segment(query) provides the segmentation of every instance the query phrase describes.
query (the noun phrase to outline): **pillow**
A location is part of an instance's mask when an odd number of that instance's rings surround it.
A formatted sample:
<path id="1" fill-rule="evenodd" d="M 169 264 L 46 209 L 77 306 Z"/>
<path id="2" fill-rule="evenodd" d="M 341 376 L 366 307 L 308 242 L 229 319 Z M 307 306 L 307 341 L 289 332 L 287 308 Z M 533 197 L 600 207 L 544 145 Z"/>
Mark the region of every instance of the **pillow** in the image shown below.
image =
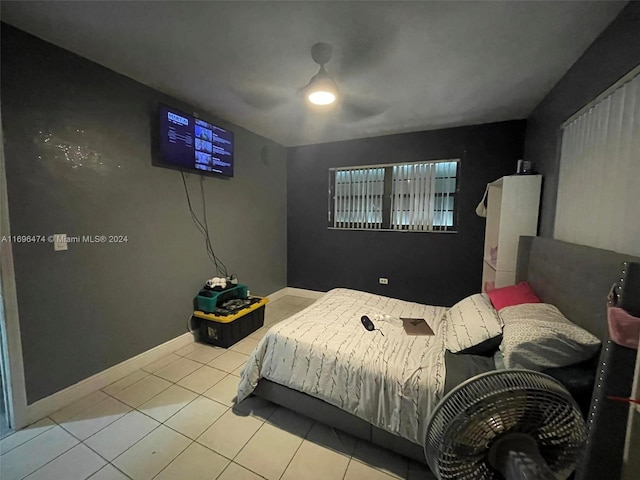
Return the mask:
<path id="1" fill-rule="evenodd" d="M 515 306 L 505 307 L 500 312 L 500 316 L 504 322 L 502 343 L 500 349 L 504 357 L 504 364 L 506 368 L 525 368 L 540 371 L 547 368 L 554 368 L 572 365 L 587 360 L 598 352 L 600 345 L 599 339 L 580 327 L 569 321 L 555 306 L 541 303 L 530 303 Z"/>
<path id="2" fill-rule="evenodd" d="M 492 304 L 498 311 L 506 307 L 516 305 L 531 303 L 541 303 L 540 299 L 535 294 L 527 282 L 521 282 L 519 284 L 507 287 L 497 288 L 487 292 Z"/>
<path id="3" fill-rule="evenodd" d="M 492 355 L 499 346 L 502 327 L 500 319 L 496 311 L 492 306 L 486 294 L 474 294 L 460 301 L 447 312 L 447 321 L 445 345 L 447 349 L 453 353 L 467 353 L 477 355 Z"/>

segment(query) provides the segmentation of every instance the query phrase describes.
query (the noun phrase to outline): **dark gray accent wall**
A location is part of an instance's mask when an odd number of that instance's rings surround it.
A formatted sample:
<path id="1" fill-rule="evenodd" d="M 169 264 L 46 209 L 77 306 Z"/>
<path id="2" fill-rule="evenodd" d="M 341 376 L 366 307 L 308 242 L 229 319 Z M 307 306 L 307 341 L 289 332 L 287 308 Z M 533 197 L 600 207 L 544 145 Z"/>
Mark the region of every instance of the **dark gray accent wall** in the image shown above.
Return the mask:
<path id="1" fill-rule="evenodd" d="M 396 135 L 298 147 L 288 149 L 288 286 L 324 291 L 337 287 L 346 287 L 428 304 L 450 305 L 480 289 L 485 225 L 485 219 L 477 216 L 474 210 L 482 197 L 487 183 L 515 171 L 517 160 L 522 156 L 525 126 L 524 120 Z M 417 233 L 413 232 L 332 230 L 327 228 L 328 194 L 328 168 L 333 167 L 366 165 L 452 158 L 461 158 L 460 190 L 457 199 L 459 222 L 458 233 Z M 378 285 L 378 277 L 388 277 L 389 285 Z"/>
<path id="2" fill-rule="evenodd" d="M 2 120 L 4 132 L 11 231 L 12 235 L 127 235 L 127 243 L 69 244 L 69 251 L 55 252 L 51 243 L 15 243 L 13 247 L 28 403 L 33 402 L 186 332 L 194 295 L 206 279 L 215 275 L 202 239 L 191 220 L 179 172 L 152 166 L 152 127 L 159 101 L 190 112 L 189 105 L 2 23 Z M 277 144 L 201 111 L 200 116 L 235 132 L 235 178 L 229 179 L 206 177 L 202 179 L 213 245 L 221 260 L 256 294 L 266 295 L 286 286 L 286 150 Z M 187 180 L 195 210 L 202 217 L 201 177 L 190 174 Z"/>
<path id="3" fill-rule="evenodd" d="M 528 118 L 525 146 L 525 159 L 534 162 L 544 177 L 539 235 L 553 237 L 558 184 L 562 123 L 604 91 L 640 63 L 640 2 L 631 1 L 616 18 L 600 35 L 554 87 Z"/>

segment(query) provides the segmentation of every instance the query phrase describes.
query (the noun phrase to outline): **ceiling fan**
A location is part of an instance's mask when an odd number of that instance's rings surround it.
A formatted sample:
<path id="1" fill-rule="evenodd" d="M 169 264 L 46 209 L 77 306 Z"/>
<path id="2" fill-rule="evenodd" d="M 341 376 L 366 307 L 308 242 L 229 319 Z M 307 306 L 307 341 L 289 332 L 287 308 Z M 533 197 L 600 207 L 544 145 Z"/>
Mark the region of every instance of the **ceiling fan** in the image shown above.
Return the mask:
<path id="1" fill-rule="evenodd" d="M 333 78 L 327 72 L 324 67 L 331 59 L 333 50 L 331 45 L 327 43 L 319 42 L 313 45 L 311 49 L 311 55 L 314 62 L 320 65 L 319 71 L 310 80 L 305 87 L 301 89 L 307 101 L 314 105 L 323 106 L 332 105 L 338 97 L 339 93 L 337 84 Z"/>
<path id="2" fill-rule="evenodd" d="M 264 85 L 245 85 L 241 87 L 235 87 L 234 92 L 248 105 L 261 111 L 270 110 L 304 98 L 307 109 L 317 112 L 337 112 L 345 121 L 353 122 L 377 116 L 389 109 L 387 104 L 370 96 L 341 90 L 336 80 L 324 67 L 333 57 L 333 48 L 331 44 L 323 42 L 317 42 L 311 48 L 311 56 L 314 62 L 319 65 L 319 70 L 304 87 L 300 88 L 295 92 L 281 87 L 271 87 Z"/>

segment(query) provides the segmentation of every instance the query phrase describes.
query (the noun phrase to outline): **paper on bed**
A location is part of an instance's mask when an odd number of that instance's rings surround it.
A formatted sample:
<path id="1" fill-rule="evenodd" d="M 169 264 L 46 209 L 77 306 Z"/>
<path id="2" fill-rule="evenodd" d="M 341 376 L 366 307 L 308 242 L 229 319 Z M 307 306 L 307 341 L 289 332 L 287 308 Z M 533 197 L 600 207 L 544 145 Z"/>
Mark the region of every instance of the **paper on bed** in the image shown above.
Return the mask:
<path id="1" fill-rule="evenodd" d="M 403 327 L 407 335 L 434 335 L 434 333 L 430 326 L 427 323 L 425 319 L 421 318 L 400 318 L 403 323 Z"/>

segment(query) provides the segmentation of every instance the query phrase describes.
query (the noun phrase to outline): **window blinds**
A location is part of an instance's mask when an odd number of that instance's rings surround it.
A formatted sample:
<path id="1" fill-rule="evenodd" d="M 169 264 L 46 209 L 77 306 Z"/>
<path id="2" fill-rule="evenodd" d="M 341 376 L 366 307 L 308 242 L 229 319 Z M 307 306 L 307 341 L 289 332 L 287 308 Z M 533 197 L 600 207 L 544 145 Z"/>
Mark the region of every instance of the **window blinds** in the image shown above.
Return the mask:
<path id="1" fill-rule="evenodd" d="M 554 237 L 558 239 L 640 256 L 640 67 L 566 123 L 563 132 Z"/>
<path id="2" fill-rule="evenodd" d="M 384 168 L 365 168 L 363 169 L 356 169 L 336 170 L 335 175 L 335 194 L 334 211 L 335 227 L 342 228 L 379 229 L 382 223 L 382 199 L 384 192 Z"/>
<path id="3" fill-rule="evenodd" d="M 458 160 L 436 161 L 378 165 L 367 167 L 346 167 L 335 169 L 329 169 L 329 223 L 332 228 L 419 231 L 455 231 L 455 195 L 457 190 Z"/>
<path id="4" fill-rule="evenodd" d="M 443 230 L 454 224 L 454 198 L 456 187 L 457 162 L 447 161 L 397 165 L 393 167 L 391 218 L 391 229 L 420 231 Z"/>

